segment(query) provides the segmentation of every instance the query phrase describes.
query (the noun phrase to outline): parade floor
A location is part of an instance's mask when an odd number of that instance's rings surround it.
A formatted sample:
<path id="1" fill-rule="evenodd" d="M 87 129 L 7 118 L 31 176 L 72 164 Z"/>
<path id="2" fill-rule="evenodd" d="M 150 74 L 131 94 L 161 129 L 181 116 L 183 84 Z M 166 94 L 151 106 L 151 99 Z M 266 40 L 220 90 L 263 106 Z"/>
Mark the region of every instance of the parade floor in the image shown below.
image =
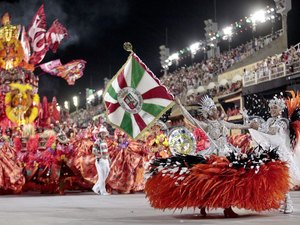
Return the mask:
<path id="1" fill-rule="evenodd" d="M 240 224 L 244 225 L 251 224 L 277 225 L 284 224 L 299 224 L 300 216 L 300 191 L 290 193 L 294 202 L 294 213 L 290 215 L 285 215 L 275 211 L 258 213 L 235 209 L 241 216 L 237 218 L 225 219 L 221 209 L 212 211 L 209 214 L 206 218 L 201 217 L 198 212 L 193 210 L 174 211 L 161 211 L 152 209 L 147 201 L 144 194 L 112 195 L 108 196 L 99 196 L 89 192 L 68 193 L 64 196 L 54 195 L 42 195 L 35 193 L 28 193 L 20 195 L 12 195 L 0 196 L 0 225 L 59 225 L 63 224 L 78 225 L 94 225 L 105 224 L 109 225 L 134 224 L 142 225 L 187 224 Z"/>

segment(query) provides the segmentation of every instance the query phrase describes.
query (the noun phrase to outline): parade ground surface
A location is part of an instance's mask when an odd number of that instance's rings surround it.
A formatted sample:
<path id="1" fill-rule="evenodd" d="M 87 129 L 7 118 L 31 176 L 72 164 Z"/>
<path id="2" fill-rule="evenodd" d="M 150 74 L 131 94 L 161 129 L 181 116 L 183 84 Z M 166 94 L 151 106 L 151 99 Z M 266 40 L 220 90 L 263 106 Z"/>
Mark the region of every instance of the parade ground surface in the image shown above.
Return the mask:
<path id="1" fill-rule="evenodd" d="M 79 192 L 67 193 L 63 196 L 55 195 L 42 195 L 35 193 L 27 193 L 20 195 L 8 195 L 0 197 L 0 225 L 60 225 L 64 224 L 77 225 L 94 225 L 105 224 L 109 225 L 134 224 L 142 225 L 189 224 L 240 224 L 245 225 L 262 224 L 266 225 L 271 224 L 281 225 L 282 224 L 299 224 L 300 218 L 300 191 L 290 193 L 294 202 L 294 213 L 289 215 L 282 214 L 277 211 L 259 213 L 236 209 L 233 209 L 241 215 L 237 218 L 225 219 L 221 209 L 210 211 L 208 216 L 204 218 L 198 214 L 199 210 L 194 211 L 193 209 L 178 211 L 162 211 L 151 208 L 144 194 L 134 194 L 102 196 L 95 195 L 91 192 Z"/>

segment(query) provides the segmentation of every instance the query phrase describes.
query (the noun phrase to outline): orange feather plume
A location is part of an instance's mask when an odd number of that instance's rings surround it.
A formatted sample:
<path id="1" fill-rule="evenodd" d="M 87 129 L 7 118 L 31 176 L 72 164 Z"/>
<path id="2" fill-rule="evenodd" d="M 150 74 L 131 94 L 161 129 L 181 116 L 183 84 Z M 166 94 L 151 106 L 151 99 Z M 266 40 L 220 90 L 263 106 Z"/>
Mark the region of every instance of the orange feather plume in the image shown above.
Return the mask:
<path id="1" fill-rule="evenodd" d="M 287 108 L 288 110 L 288 117 L 290 118 L 295 110 L 296 108 L 300 106 L 300 93 L 298 92 L 296 93 L 292 90 L 288 91 L 286 91 L 292 95 L 291 99 L 289 96 L 288 99 L 286 101 Z"/>

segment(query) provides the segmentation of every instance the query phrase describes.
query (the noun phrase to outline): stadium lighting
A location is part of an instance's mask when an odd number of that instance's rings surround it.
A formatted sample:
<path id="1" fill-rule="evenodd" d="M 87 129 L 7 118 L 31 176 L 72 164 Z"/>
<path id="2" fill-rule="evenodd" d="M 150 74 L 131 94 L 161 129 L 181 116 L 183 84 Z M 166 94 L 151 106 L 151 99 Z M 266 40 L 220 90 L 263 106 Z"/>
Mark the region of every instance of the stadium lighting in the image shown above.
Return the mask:
<path id="1" fill-rule="evenodd" d="M 69 110 L 69 102 L 68 101 L 64 101 L 64 108 L 68 110 Z"/>
<path id="2" fill-rule="evenodd" d="M 253 24 L 256 24 L 257 22 L 262 23 L 266 22 L 267 18 L 266 15 L 266 11 L 264 10 L 260 10 L 258 11 L 257 11 L 251 15 L 251 20 Z"/>
<path id="3" fill-rule="evenodd" d="M 87 98 L 87 102 L 89 103 L 95 99 L 95 96 L 93 94 L 91 95 Z"/>
<path id="4" fill-rule="evenodd" d="M 73 99 L 73 103 L 76 108 L 76 112 L 78 109 L 79 104 L 78 100 L 78 96 L 74 96 Z"/>
<path id="5" fill-rule="evenodd" d="M 230 37 L 232 36 L 233 32 L 232 31 L 232 27 L 230 26 L 223 28 L 223 32 L 225 36 Z"/>
<path id="6" fill-rule="evenodd" d="M 190 45 L 189 49 L 190 47 L 191 54 L 194 54 L 192 55 L 197 54 L 195 53 L 199 50 L 200 46 L 200 42 L 195 42 L 197 43 L 192 43 L 194 44 Z"/>
<path id="7" fill-rule="evenodd" d="M 170 61 L 174 60 L 178 60 L 179 58 L 179 53 L 173 53 L 169 58 L 169 60 L 172 60 Z"/>
<path id="8" fill-rule="evenodd" d="M 101 90 L 97 91 L 97 96 L 100 97 L 102 96 L 103 92 L 102 88 Z"/>
<path id="9" fill-rule="evenodd" d="M 228 39 L 229 49 L 230 51 L 230 44 L 233 33 L 232 29 L 233 30 L 232 26 L 228 26 L 224 28 L 223 29 L 224 36 L 223 37 L 224 40 Z"/>

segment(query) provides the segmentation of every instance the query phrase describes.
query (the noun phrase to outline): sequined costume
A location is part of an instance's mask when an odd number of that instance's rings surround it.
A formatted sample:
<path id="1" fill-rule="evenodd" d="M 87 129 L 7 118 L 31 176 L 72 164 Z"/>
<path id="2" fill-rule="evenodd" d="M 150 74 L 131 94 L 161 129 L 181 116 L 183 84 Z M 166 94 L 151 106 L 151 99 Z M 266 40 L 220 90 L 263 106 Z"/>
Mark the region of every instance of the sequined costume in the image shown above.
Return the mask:
<path id="1" fill-rule="evenodd" d="M 300 169 L 295 160 L 294 154 L 291 148 L 289 133 L 289 121 L 286 119 L 281 117 L 282 112 L 286 108 L 285 101 L 274 96 L 274 98 L 270 101 L 269 106 L 272 117 L 267 120 L 267 121 L 262 123 L 258 129 L 259 130 L 254 130 L 250 129 L 249 131 L 253 140 L 265 149 L 272 147 L 278 147 L 278 152 L 279 156 L 282 161 L 287 163 L 289 168 L 290 182 L 290 188 L 296 185 L 300 185 Z M 289 194 L 287 192 L 285 200 L 281 205 L 280 211 L 287 213 L 293 213 L 293 204 Z"/>
<path id="2" fill-rule="evenodd" d="M 225 155 L 229 152 L 234 151 L 238 151 L 240 150 L 236 148 L 227 141 L 227 136 L 229 128 L 230 129 L 247 129 L 250 127 L 247 125 L 243 125 L 226 122 L 226 121 L 219 119 L 212 120 L 207 118 L 207 113 L 209 112 L 206 112 L 205 117 L 206 117 L 204 121 L 200 121 L 192 117 L 188 111 L 180 104 L 179 105 L 182 113 L 188 120 L 191 123 L 195 126 L 200 128 L 204 130 L 209 137 L 210 139 L 210 144 L 209 148 L 200 152 L 200 154 L 205 155 L 215 154 L 220 155 Z M 211 107 L 215 106 L 213 102 L 212 101 L 211 106 Z"/>
<path id="3" fill-rule="evenodd" d="M 210 148 L 201 152 L 196 156 L 185 155 L 187 156 L 178 155 L 165 159 L 156 159 L 150 164 L 148 177 L 145 188 L 145 192 L 153 208 L 165 209 L 201 208 L 201 215 L 206 216 L 205 209 L 224 208 L 224 217 L 237 217 L 238 215 L 232 211 L 231 207 L 243 208 L 256 211 L 261 211 L 279 208 L 280 204 L 284 199 L 289 186 L 288 181 L 289 178 L 287 164 L 279 159 L 276 148 L 258 153 L 254 151 L 246 154 L 241 152 L 240 149 L 236 148 L 227 141 L 227 130 L 235 128 L 249 128 L 249 126 L 231 124 L 223 120 L 219 120 L 217 115 L 210 114 L 210 110 L 217 110 L 211 98 L 206 97 L 201 107 L 202 114 L 206 120 L 198 121 L 191 116 L 184 107 L 180 105 L 183 114 L 193 125 L 205 130 L 210 142 Z"/>

